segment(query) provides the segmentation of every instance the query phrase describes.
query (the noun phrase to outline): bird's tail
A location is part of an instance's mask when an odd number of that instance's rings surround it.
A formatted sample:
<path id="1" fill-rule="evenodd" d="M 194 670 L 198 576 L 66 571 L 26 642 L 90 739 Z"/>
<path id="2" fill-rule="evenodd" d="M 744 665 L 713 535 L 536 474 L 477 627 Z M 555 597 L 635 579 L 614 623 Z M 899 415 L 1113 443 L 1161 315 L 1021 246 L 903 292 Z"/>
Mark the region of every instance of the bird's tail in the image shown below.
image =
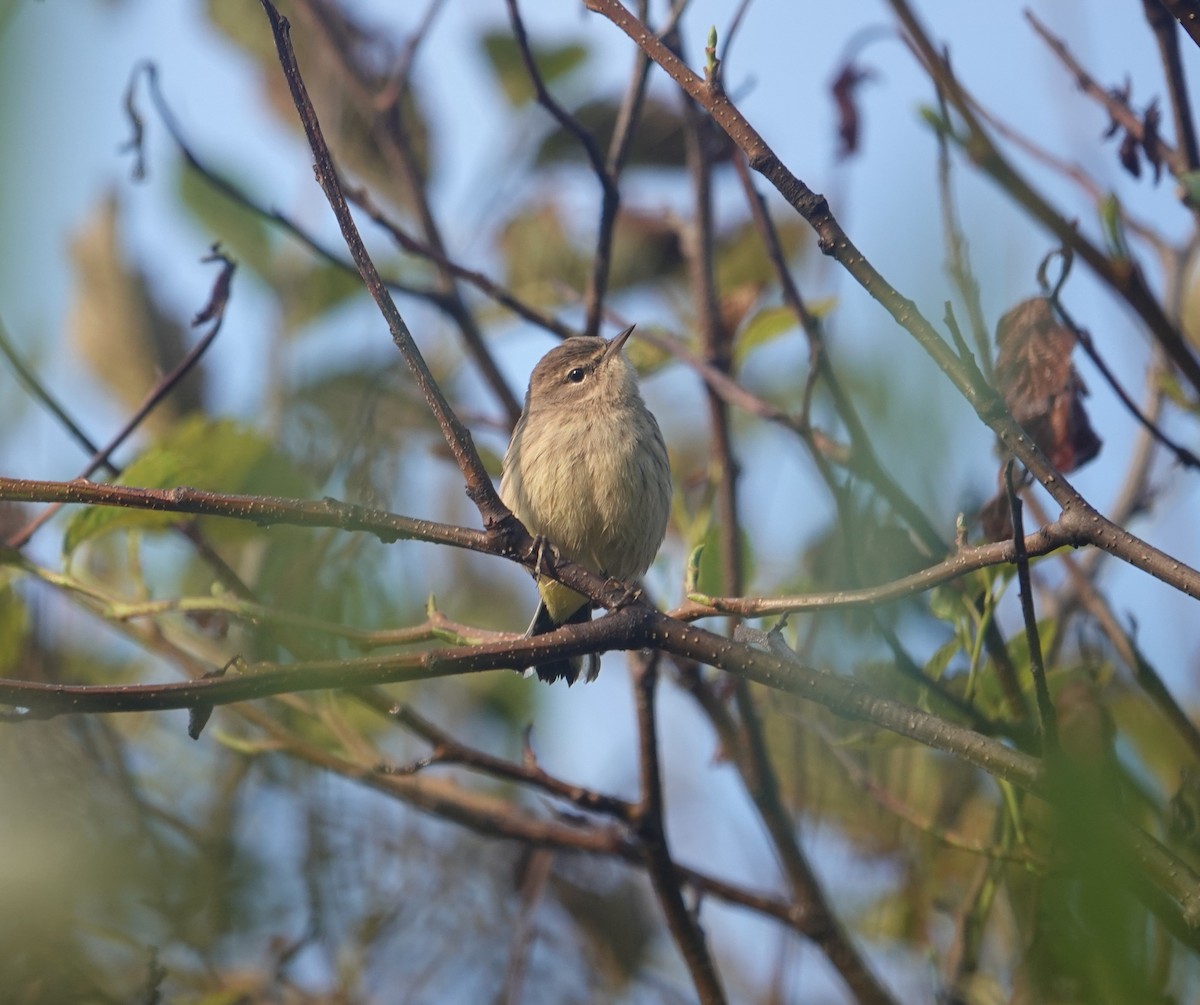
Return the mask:
<path id="1" fill-rule="evenodd" d="M 539 664 L 534 668 L 540 681 L 551 683 L 561 678 L 566 680 L 569 686 L 576 682 L 586 662 L 587 670 L 585 679 L 589 682 L 595 680 L 599 670 L 599 658 L 594 652 L 582 656 L 558 658 Z M 561 626 L 552 619 L 544 602 L 539 602 L 534 618 L 526 634 L 529 637 L 547 633 Z M 562 624 L 584 623 L 591 620 L 591 603 L 585 603 L 569 616 Z"/>

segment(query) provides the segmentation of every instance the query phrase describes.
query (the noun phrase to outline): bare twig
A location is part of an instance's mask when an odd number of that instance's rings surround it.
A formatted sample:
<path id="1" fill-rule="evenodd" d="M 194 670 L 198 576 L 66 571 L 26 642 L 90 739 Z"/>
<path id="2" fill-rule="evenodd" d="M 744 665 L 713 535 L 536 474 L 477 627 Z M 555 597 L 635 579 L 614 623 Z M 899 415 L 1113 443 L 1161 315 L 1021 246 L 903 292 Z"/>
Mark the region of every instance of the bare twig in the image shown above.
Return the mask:
<path id="1" fill-rule="evenodd" d="M 1025 540 L 1022 503 L 1013 483 L 1013 461 L 1009 460 L 1005 466 L 1004 475 L 1013 528 L 1013 537 L 1021 606 L 1026 635 L 1030 670 L 1033 679 L 1045 756 L 1058 751 L 1058 735 L 1055 709 L 1048 690 L 1029 570 L 1029 557 L 1024 548 Z"/>
<path id="2" fill-rule="evenodd" d="M 1144 121 L 1129 105 L 1125 98 L 1111 89 L 1103 87 L 1075 58 L 1064 41 L 1053 33 L 1027 8 L 1024 13 L 1027 20 L 1035 31 L 1070 72 L 1080 90 L 1103 107 L 1114 122 L 1141 143 L 1146 139 Z M 1163 161 L 1175 177 L 1189 170 L 1184 154 L 1160 139 L 1156 142 Z"/>
<path id="3" fill-rule="evenodd" d="M 263 496 L 245 496 L 207 492 L 188 488 L 154 489 L 94 483 L 83 480 L 60 482 L 19 479 L 0 477 L 0 499 L 11 501 L 32 501 L 110 506 L 242 519 L 264 526 L 275 524 L 316 527 L 334 527 L 371 533 L 386 542 L 402 539 L 425 540 L 486 552 L 494 552 L 488 535 L 478 530 L 399 516 L 330 499 L 312 501 Z"/>
<path id="4" fill-rule="evenodd" d="M 725 95 L 711 92 L 704 80 L 692 72 L 617 0 L 585 0 L 587 7 L 602 13 L 649 54 L 684 89 L 707 110 L 747 156 L 751 166 L 771 181 L 789 203 L 817 232 L 821 249 L 833 257 L 917 340 L 1001 441 L 1043 485 L 1063 508 L 1062 520 L 1069 530 L 1193 597 L 1200 597 L 1200 574 L 1104 518 L 1058 472 L 1011 415 L 996 392 L 980 382 L 911 302 L 890 286 L 852 242 L 831 213 L 827 201 L 793 175 Z M 1184 371 L 1200 389 L 1200 366 L 1184 347 L 1191 369 Z M 1155 332 L 1168 350 L 1167 334 L 1183 346 L 1181 335 L 1167 321 L 1168 333 Z M 1133 306 L 1150 304 L 1161 315 L 1161 307 L 1146 289 L 1146 303 L 1130 301 Z M 908 11 L 902 0 L 892 0 L 893 4 Z M 939 71 L 939 81 L 945 84 L 944 71 Z M 961 114 L 966 103 L 957 103 Z M 931 51 L 930 61 L 939 61 Z"/>
<path id="5" fill-rule="evenodd" d="M 990 383 L 992 376 L 992 354 L 988 329 L 983 313 L 979 283 L 971 266 L 968 246 L 959 221 L 951 181 L 951 164 L 948 139 L 940 130 L 937 134 L 938 148 L 938 176 L 944 238 L 948 257 L 947 268 L 949 275 L 965 306 L 977 357 L 985 377 Z M 939 90 L 937 95 L 943 118 L 947 118 L 944 94 Z"/>
<path id="6" fill-rule="evenodd" d="M 611 171 L 593 135 L 555 100 L 544 83 L 531 50 L 516 0 L 506 0 L 510 22 L 526 72 L 533 86 L 537 102 L 554 118 L 557 123 L 579 143 L 600 186 L 602 195 L 598 246 L 594 258 L 587 299 L 587 319 L 584 333 L 597 336 L 602 315 L 604 294 L 611 265 L 611 242 L 619 205 L 620 195 L 615 172 Z M 635 86 L 630 93 L 639 101 L 643 89 L 636 86 L 637 77 L 644 79 L 645 71 L 635 67 Z M 630 130 L 636 119 L 636 114 L 626 117 L 626 128 Z M 623 144 L 618 141 L 615 149 L 621 149 Z"/>
<path id="7" fill-rule="evenodd" d="M 10 339 L 5 325 L 0 319 L 0 350 L 8 361 L 21 385 L 50 412 L 79 444 L 90 454 L 97 454 L 101 449 L 68 413 L 58 400 L 47 390 L 30 367 L 17 352 Z M 117 470 L 112 467 L 111 461 L 107 461 L 102 465 L 115 474 Z"/>
<path id="8" fill-rule="evenodd" d="M 95 450 L 79 477 L 86 478 L 102 467 L 109 465 L 111 454 L 134 433 L 149 414 L 161 403 L 200 360 L 221 330 L 230 289 L 230 284 L 237 265 L 214 247 L 213 252 L 202 261 L 207 262 L 220 262 L 222 267 L 214 283 L 209 302 L 194 318 L 195 325 L 211 322 L 210 328 L 172 370 L 160 378 L 122 428 L 105 444 Z M 8 547 L 18 549 L 24 546 L 38 529 L 52 517 L 59 507 L 55 505 L 48 508 L 23 528 L 11 535 L 6 542 Z"/>
<path id="9" fill-rule="evenodd" d="M 328 148 L 299 70 L 290 40 L 289 25 L 269 0 L 261 0 L 270 24 L 282 68 L 315 159 L 315 175 L 329 202 L 360 275 L 388 324 L 394 342 L 405 360 L 443 433 L 448 446 L 467 482 L 467 490 L 487 525 L 510 518 L 474 448 L 469 431 L 459 421 L 437 385 L 363 243 L 350 211 Z"/>
<path id="10" fill-rule="evenodd" d="M 386 98 L 398 101 L 401 94 L 385 82 L 381 89 L 377 78 L 356 56 L 347 36 L 347 20 L 337 6 L 315 0 L 296 0 L 297 10 L 310 19 L 316 34 L 325 36 L 336 67 L 362 104 L 376 110 L 369 123 L 381 153 L 391 162 L 395 176 L 416 212 L 427 244 L 436 252 L 434 263 L 448 258 L 444 241 L 430 202 L 419 156 L 403 118 Z M 442 307 L 458 328 L 466 349 L 478 368 L 485 382 L 502 405 L 511 426 L 519 417 L 521 406 L 493 357 L 474 316 L 464 301 L 454 275 L 439 266 L 438 285 Z M 336 185 L 341 185 L 331 163 L 327 181 Z M 357 267 L 363 264 L 350 248 Z M 297 67 L 292 74 L 302 85 Z M 276 31 L 277 50 L 282 36 Z M 310 117 L 312 124 L 317 125 L 314 112 Z M 283 40 L 290 51 L 290 37 Z"/>
<path id="11" fill-rule="evenodd" d="M 425 12 L 416 28 L 407 39 L 388 84 L 380 94 L 376 103 L 380 107 L 397 107 L 404 95 L 408 90 L 413 66 L 418 52 L 431 30 L 435 20 L 445 6 L 445 0 L 430 0 Z"/>
<path id="12" fill-rule="evenodd" d="M 195 153 L 161 90 L 157 67 L 153 62 L 145 61 L 136 66 L 129 82 L 126 99 L 126 108 L 133 127 L 133 135 L 123 148 L 135 155 L 135 178 L 144 175 L 143 154 L 144 124 L 133 100 L 139 76 L 145 75 L 152 102 L 164 126 L 186 164 L 216 190 L 242 208 L 282 229 L 327 262 L 351 272 L 357 271 L 354 264 L 326 246 L 291 218 L 274 208 L 268 208 L 258 203 L 231 181 L 213 169 Z M 446 305 L 437 291 L 412 285 L 390 277 L 384 281 L 393 290 L 424 300 L 444 309 Z"/>
<path id="13" fill-rule="evenodd" d="M 674 939 L 684 958 L 700 1001 L 704 1005 L 719 1005 L 727 999 L 698 919 L 692 915 L 684 901 L 665 835 L 663 812 L 663 801 L 655 706 L 659 654 L 653 653 L 638 669 L 634 686 L 639 736 L 639 758 L 641 781 L 641 798 L 635 812 L 635 829 L 646 851 L 647 870 Z"/>
<path id="14" fill-rule="evenodd" d="M 1200 165 L 1200 151 L 1198 147 L 1185 74 L 1180 52 L 1177 23 L 1162 0 L 1143 0 L 1143 7 L 1147 21 L 1155 35 L 1170 96 L 1176 137 L 1184 167 L 1188 170 L 1196 170 Z"/>

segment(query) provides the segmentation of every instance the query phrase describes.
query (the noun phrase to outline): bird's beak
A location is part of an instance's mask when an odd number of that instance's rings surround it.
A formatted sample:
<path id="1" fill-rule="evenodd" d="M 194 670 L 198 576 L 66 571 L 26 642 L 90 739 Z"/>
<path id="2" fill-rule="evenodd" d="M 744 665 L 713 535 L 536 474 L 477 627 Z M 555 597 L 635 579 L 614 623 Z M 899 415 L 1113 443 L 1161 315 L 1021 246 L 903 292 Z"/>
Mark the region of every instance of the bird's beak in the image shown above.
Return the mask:
<path id="1" fill-rule="evenodd" d="M 622 348 L 635 329 L 636 325 L 632 325 L 621 332 L 608 343 L 604 355 L 604 359 L 608 359 L 617 355 L 621 352 Z"/>

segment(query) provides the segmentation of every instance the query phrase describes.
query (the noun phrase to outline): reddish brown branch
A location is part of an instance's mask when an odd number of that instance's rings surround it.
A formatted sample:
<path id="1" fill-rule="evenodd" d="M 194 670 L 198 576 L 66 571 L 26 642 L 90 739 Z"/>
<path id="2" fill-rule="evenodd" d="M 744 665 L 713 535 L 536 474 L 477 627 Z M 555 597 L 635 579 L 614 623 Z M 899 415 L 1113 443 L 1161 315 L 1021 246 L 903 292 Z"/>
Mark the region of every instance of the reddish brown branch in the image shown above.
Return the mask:
<path id="1" fill-rule="evenodd" d="M 1195 0 L 1161 0 L 1164 7 L 1178 20 L 1193 42 L 1200 46 L 1200 4 Z"/>

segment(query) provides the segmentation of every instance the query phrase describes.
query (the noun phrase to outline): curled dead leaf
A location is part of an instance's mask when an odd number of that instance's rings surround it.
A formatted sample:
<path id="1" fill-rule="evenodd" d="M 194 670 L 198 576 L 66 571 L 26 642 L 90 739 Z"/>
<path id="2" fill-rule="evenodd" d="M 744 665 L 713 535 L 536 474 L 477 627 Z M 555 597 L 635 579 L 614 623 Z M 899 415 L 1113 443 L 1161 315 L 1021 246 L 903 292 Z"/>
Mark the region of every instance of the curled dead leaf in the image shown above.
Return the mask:
<path id="1" fill-rule="evenodd" d="M 1071 362 L 1071 354 L 1076 340 L 1073 332 L 1055 318 L 1050 302 L 1041 296 L 1019 303 L 1002 317 L 997 326 L 996 342 L 998 347 L 996 378 L 999 389 L 1013 415 L 1060 471 L 1068 474 L 1096 456 L 1102 442 L 1092 428 L 1082 400 L 1087 396 L 1086 386 Z"/>

